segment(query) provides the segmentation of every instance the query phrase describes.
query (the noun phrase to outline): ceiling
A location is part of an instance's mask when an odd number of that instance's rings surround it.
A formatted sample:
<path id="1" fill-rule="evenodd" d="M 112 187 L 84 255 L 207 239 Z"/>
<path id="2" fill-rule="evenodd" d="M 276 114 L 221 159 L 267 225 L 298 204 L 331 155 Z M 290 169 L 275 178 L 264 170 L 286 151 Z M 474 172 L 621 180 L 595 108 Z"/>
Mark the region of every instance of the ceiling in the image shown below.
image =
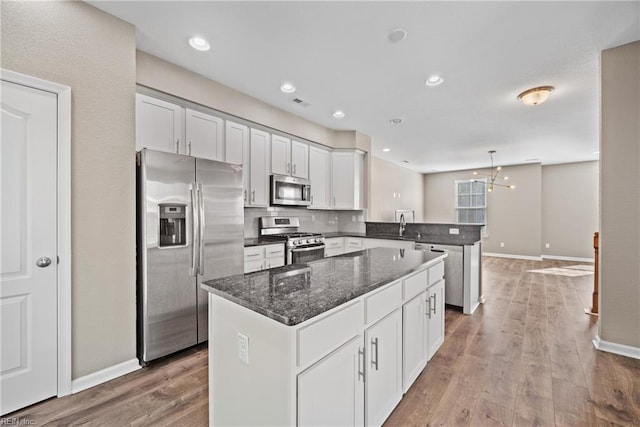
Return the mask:
<path id="1" fill-rule="evenodd" d="M 530 162 L 548 164 L 596 160 L 599 137 L 599 51 L 640 39 L 640 1 L 626 2 L 294 2 L 208 2 L 92 1 L 88 3 L 135 25 L 138 48 L 314 122 L 333 129 L 360 131 L 372 137 L 372 152 L 376 156 L 424 173 L 484 167 L 489 164 L 488 150 L 496 149 L 495 164 L 510 165 Z M 528 88 L 550 84 L 556 88 L 547 102 L 533 107 L 523 105 L 516 96 Z M 212 48 L 207 52 L 197 52 L 186 41 L 195 34 L 208 39 Z M 391 43 L 388 33 L 399 26 L 409 33 L 402 42 Z M 427 87 L 424 80 L 436 73 L 445 79 L 440 86 Z M 292 95 L 279 91 L 284 81 L 291 82 L 298 88 Z M 345 118 L 337 119 L 331 115 L 336 108 L 345 111 Z M 295 96 L 311 104 L 305 107 L 291 102 Z M 390 124 L 392 118 L 403 118 L 402 124 Z"/>

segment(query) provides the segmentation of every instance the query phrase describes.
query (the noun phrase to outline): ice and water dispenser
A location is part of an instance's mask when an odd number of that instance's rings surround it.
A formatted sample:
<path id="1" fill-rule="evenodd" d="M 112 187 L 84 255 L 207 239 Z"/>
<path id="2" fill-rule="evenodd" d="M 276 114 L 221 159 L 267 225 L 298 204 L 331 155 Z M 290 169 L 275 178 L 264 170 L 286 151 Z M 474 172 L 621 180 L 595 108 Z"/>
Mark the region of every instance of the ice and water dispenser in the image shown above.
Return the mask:
<path id="1" fill-rule="evenodd" d="M 159 207 L 160 213 L 159 217 L 160 223 L 160 247 L 181 246 L 186 245 L 186 205 L 180 204 L 160 204 Z"/>

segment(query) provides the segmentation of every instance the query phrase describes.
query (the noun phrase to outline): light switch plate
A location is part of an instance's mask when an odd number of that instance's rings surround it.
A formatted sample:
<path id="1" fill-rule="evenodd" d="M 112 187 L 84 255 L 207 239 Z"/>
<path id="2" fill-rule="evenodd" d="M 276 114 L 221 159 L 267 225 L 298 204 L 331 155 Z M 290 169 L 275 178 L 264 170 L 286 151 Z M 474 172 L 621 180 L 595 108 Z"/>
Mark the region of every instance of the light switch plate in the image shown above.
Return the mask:
<path id="1" fill-rule="evenodd" d="M 459 235 L 459 229 L 457 228 L 449 228 L 449 234 L 454 235 Z"/>

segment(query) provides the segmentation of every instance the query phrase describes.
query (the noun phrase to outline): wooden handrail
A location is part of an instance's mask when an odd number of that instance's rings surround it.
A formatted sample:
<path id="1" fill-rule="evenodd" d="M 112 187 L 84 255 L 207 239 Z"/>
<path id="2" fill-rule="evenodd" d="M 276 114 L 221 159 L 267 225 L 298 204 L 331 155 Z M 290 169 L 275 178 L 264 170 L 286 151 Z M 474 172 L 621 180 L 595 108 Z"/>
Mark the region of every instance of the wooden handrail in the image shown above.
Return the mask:
<path id="1" fill-rule="evenodd" d="M 599 313 L 599 307 L 598 303 L 599 297 L 599 283 L 598 279 L 599 273 L 599 232 L 595 232 L 593 237 L 594 257 L 594 290 L 592 294 L 592 306 L 590 310 L 585 310 L 587 314 L 596 315 Z"/>

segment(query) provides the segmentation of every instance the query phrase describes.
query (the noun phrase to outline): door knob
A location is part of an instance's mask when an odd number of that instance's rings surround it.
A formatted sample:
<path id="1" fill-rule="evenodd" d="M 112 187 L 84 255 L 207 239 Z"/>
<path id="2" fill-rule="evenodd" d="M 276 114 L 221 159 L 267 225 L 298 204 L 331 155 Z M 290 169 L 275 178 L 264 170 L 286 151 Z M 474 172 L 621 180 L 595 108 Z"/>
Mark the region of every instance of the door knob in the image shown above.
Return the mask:
<path id="1" fill-rule="evenodd" d="M 37 259 L 36 264 L 39 267 L 43 268 L 49 266 L 51 263 L 51 259 L 48 257 L 41 257 Z"/>

